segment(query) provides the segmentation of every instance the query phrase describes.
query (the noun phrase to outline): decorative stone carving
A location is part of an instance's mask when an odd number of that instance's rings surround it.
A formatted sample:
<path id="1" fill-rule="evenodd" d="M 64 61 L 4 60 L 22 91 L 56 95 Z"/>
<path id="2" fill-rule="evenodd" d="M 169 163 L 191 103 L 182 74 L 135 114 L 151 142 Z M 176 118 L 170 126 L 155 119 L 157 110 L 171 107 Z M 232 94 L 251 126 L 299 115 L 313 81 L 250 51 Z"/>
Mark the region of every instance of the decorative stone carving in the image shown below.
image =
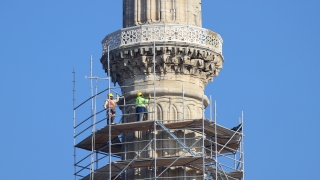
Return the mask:
<path id="1" fill-rule="evenodd" d="M 145 26 L 139 26 L 122 29 L 110 34 L 106 36 L 102 42 L 103 50 L 104 55 L 107 51 L 109 45 L 109 50 L 113 50 L 119 48 L 124 48 L 130 46 L 137 46 L 143 43 L 149 43 L 149 45 L 154 42 L 158 44 L 166 42 L 172 42 L 180 44 L 185 47 L 191 46 L 200 47 L 213 51 L 222 55 L 222 45 L 223 41 L 221 37 L 217 34 L 207 29 L 191 26 L 184 25 L 164 24 L 158 24 L 154 25 Z"/>
<path id="2" fill-rule="evenodd" d="M 204 86 L 210 81 L 212 81 L 214 76 L 217 76 L 222 67 L 223 59 L 220 54 L 210 51 L 204 51 L 201 49 L 191 49 L 171 47 L 158 47 L 155 59 L 156 73 L 161 76 L 164 76 L 172 74 L 177 75 L 187 75 L 201 79 Z M 110 53 L 110 75 L 112 78 L 112 82 L 123 85 L 123 82 L 137 75 L 150 75 L 154 73 L 153 66 L 154 66 L 152 49 L 148 48 L 139 47 L 141 48 L 130 48 L 122 50 L 112 51 Z M 101 59 L 104 69 L 108 72 L 107 56 L 105 54 Z M 148 51 L 144 50 L 148 49 Z"/>

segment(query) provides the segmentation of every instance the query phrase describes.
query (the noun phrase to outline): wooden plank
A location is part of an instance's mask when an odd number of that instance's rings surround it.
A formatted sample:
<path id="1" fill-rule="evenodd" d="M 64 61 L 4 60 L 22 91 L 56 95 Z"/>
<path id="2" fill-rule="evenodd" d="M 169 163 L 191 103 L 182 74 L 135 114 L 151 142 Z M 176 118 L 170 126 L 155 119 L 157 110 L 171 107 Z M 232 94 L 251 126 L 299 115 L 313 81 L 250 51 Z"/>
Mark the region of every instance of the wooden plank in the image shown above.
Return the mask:
<path id="1" fill-rule="evenodd" d="M 207 138 L 215 136 L 215 132 L 214 124 L 211 123 L 213 122 L 205 119 L 203 123 L 201 119 L 197 119 L 195 120 L 190 120 L 165 123 L 163 124 L 169 129 L 194 128 L 198 128 L 200 133 L 201 133 L 200 129 L 202 128 L 202 124 L 204 123 L 204 132 Z M 113 139 L 122 133 L 127 132 L 131 132 L 149 130 L 153 130 L 154 121 L 141 121 L 139 122 L 133 122 L 121 124 L 111 125 L 111 131 L 112 139 Z M 234 136 L 229 143 L 232 144 L 238 143 L 240 137 L 239 133 L 236 133 L 229 129 L 224 128 L 224 127 L 217 125 L 217 136 L 219 144 L 226 144 L 234 134 L 236 135 Z M 109 141 L 108 134 L 109 136 L 109 126 L 106 126 L 99 130 L 95 134 L 96 138 L 95 142 L 97 143 L 95 150 L 101 149 L 100 148 Z M 91 150 L 92 135 L 91 135 L 76 145 L 76 147 L 83 148 L 81 149 Z M 157 129 L 161 129 L 161 127 L 157 126 Z M 122 148 L 117 148 L 120 149 Z M 107 151 L 102 151 L 105 152 Z M 118 152 L 120 151 L 115 151 Z"/>
<path id="2" fill-rule="evenodd" d="M 108 153 L 109 152 L 109 148 L 108 144 L 109 138 L 103 135 L 96 135 L 96 139 L 95 142 L 96 142 L 95 146 L 95 150 L 97 150 Z M 111 148 L 111 152 L 114 154 L 119 154 L 121 151 L 121 145 L 117 143 L 121 143 L 117 135 L 116 137 L 113 137 L 112 142 L 113 143 L 118 145 L 112 145 Z M 91 139 L 89 140 L 83 141 L 76 146 L 76 147 L 91 151 L 92 147 Z"/>
<path id="3" fill-rule="evenodd" d="M 243 172 L 241 171 L 225 172 L 224 172 L 220 170 L 218 170 L 218 179 L 221 180 L 226 179 L 226 175 L 230 180 L 238 179 L 236 180 L 240 180 L 243 176 Z M 207 168 L 214 177 L 215 177 L 216 169 L 211 166 L 207 166 L 209 167 Z"/>
<path id="4" fill-rule="evenodd" d="M 202 165 L 203 161 L 202 157 L 196 157 L 189 156 L 185 157 L 175 157 L 157 158 L 157 166 L 159 167 L 163 166 L 164 167 L 169 165 L 172 164 L 172 166 L 186 166 L 194 168 L 198 170 L 202 170 Z M 141 159 L 138 159 L 130 164 L 127 169 L 137 168 L 152 167 L 154 166 L 154 159 L 150 158 L 145 158 Z M 121 171 L 123 169 L 132 161 L 128 160 L 126 161 L 117 161 L 112 163 L 111 166 L 111 176 L 114 177 L 118 175 Z M 108 179 L 109 175 L 109 165 L 107 165 L 95 171 L 94 180 L 107 179 Z M 225 174 L 231 179 L 241 179 L 243 175 L 243 172 L 239 171 L 235 172 L 226 172 Z M 208 170 L 214 175 L 216 170 L 210 166 L 208 166 Z M 224 179 L 225 177 L 224 173 L 220 170 L 218 172 Z M 86 176 L 81 180 L 90 180 L 90 175 Z M 206 158 L 204 163 L 209 162 L 213 160 L 210 159 Z M 217 179 L 222 179 L 219 175 Z"/>
<path id="5" fill-rule="evenodd" d="M 195 157 L 191 156 L 179 157 L 181 158 L 174 156 L 176 157 L 169 157 L 157 158 L 156 162 L 158 167 L 159 166 L 168 166 L 173 163 L 172 167 L 173 166 L 190 166 L 188 165 L 197 166 L 198 168 L 202 168 L 203 158 L 201 157 Z M 155 159 L 151 158 L 142 158 L 134 161 L 128 166 L 128 169 L 136 168 L 153 167 Z M 121 171 L 123 169 L 131 162 L 131 160 L 127 160 L 125 161 L 117 161 L 112 163 L 111 166 L 111 176 L 114 177 L 118 175 Z M 109 175 L 109 165 L 107 165 L 97 170 L 94 176 L 94 180 L 107 179 L 108 179 Z M 90 180 L 90 175 L 86 176 L 81 180 Z M 209 162 L 213 160 L 210 159 L 206 159 L 205 162 Z"/>
<path id="6" fill-rule="evenodd" d="M 228 144 L 221 152 L 222 146 L 218 146 L 217 149 L 218 152 L 221 151 L 220 154 L 229 153 L 227 152 L 232 152 L 232 153 L 236 152 L 239 147 L 240 144 L 238 143 L 232 143 Z M 205 143 L 206 151 L 207 154 L 210 154 L 211 152 L 211 146 L 210 142 L 207 141 L 207 143 Z M 212 150 L 214 154 L 215 149 L 214 144 L 212 144 Z"/>

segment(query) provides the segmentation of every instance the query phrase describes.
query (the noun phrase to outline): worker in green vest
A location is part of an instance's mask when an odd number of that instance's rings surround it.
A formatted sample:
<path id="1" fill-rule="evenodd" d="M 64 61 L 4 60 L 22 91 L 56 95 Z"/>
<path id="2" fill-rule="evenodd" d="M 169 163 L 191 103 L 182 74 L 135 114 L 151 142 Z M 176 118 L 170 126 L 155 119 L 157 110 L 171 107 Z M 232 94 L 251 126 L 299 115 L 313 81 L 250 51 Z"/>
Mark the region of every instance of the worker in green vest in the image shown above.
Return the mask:
<path id="1" fill-rule="evenodd" d="M 136 107 L 137 119 L 136 121 L 142 121 L 143 119 L 144 114 L 147 113 L 146 105 L 149 103 L 151 96 L 150 98 L 150 95 L 148 99 L 143 98 L 143 96 L 142 92 L 138 92 L 137 94 L 136 103 L 135 102 Z"/>

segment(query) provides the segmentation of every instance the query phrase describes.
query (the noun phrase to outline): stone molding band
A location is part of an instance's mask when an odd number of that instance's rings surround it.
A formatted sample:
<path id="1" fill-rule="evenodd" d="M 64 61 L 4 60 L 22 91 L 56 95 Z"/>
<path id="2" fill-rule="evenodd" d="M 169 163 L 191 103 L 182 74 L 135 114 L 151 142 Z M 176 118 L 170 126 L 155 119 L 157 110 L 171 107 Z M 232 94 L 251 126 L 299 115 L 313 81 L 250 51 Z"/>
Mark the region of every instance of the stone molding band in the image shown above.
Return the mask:
<path id="1" fill-rule="evenodd" d="M 214 32 L 207 29 L 198 27 L 185 25 L 167 24 L 161 24 L 157 25 L 144 25 L 121 29 L 108 35 L 103 39 L 102 44 L 102 54 L 104 55 L 108 50 L 108 45 L 110 51 L 115 49 L 119 49 L 137 45 L 141 43 L 164 42 L 173 42 L 191 44 L 202 47 L 222 55 L 222 45 L 223 41 L 220 35 Z"/>
<path id="2" fill-rule="evenodd" d="M 156 93 L 157 97 L 169 96 L 174 97 L 182 97 L 182 92 L 181 88 L 156 88 Z M 204 107 L 206 107 L 209 105 L 210 101 L 206 95 L 192 91 L 188 90 L 185 90 L 184 93 L 185 98 L 187 98 L 196 99 L 196 100 L 201 102 L 203 99 Z M 154 91 L 151 87 L 150 89 L 139 90 L 131 91 L 123 95 L 126 97 L 126 101 L 129 102 L 135 99 L 137 95 L 138 92 L 142 92 L 144 94 L 150 94 L 153 96 Z M 119 104 L 123 103 L 121 99 Z"/>

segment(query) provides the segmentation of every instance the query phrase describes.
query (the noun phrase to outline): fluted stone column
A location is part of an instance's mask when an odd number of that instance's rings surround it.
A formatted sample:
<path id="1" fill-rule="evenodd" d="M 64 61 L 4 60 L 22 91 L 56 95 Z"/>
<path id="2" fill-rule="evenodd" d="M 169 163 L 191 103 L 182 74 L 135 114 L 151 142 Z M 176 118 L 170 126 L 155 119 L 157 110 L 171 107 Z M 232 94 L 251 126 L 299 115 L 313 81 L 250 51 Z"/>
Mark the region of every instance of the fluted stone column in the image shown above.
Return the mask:
<path id="1" fill-rule="evenodd" d="M 202 26 L 201 13 L 201 0 L 123 0 L 123 28 L 134 26 L 153 24 L 169 23 L 172 24 L 183 24 L 201 27 Z"/>
<path id="2" fill-rule="evenodd" d="M 114 84 L 118 83 L 126 100 L 126 104 L 134 104 L 137 92 L 142 92 L 147 95 L 156 93 L 156 102 L 157 114 L 149 114 L 149 119 L 163 120 L 167 123 L 189 119 L 200 119 L 203 115 L 202 109 L 209 104 L 209 100 L 204 94 L 204 88 L 219 72 L 222 67 L 223 60 L 222 51 L 222 40 L 219 35 L 209 30 L 202 28 L 201 13 L 201 0 L 123 0 L 123 29 L 107 35 L 102 42 L 103 46 L 103 54 L 101 61 L 104 69 L 108 73 L 107 50 L 110 49 L 110 75 Z M 151 147 L 148 152 L 140 154 L 142 158 L 181 156 L 184 152 L 181 148 L 173 149 L 180 145 L 171 139 L 166 132 L 156 133 L 157 139 L 165 139 L 157 142 L 157 152 Z M 150 168 L 141 168 L 128 171 L 126 179 L 140 179 L 153 177 L 154 169 Z M 186 167 L 172 167 L 163 175 L 171 177 L 187 175 L 193 176 L 200 172 L 194 169 Z M 153 132 L 146 132 L 127 133 L 121 140 L 128 142 L 147 140 L 151 140 L 154 136 Z M 172 131 L 178 138 L 195 138 L 186 140 L 186 146 L 191 146 L 196 140 L 197 133 L 189 130 Z M 129 152 L 125 158 L 132 159 L 148 142 L 127 144 L 123 149 Z M 132 122 L 136 121 L 136 114 L 122 117 L 122 123 Z M 123 114 L 136 113 L 133 106 L 122 108 Z M 155 54 L 156 87 L 154 89 L 154 52 Z M 198 154 L 202 153 L 201 147 L 191 149 Z M 153 104 L 148 107 L 148 112 L 155 112 Z M 165 167 L 158 167 L 157 171 L 162 171 Z M 195 146 L 202 147 L 201 143 L 197 143 Z M 153 43 L 155 43 L 155 53 L 153 49 Z"/>

